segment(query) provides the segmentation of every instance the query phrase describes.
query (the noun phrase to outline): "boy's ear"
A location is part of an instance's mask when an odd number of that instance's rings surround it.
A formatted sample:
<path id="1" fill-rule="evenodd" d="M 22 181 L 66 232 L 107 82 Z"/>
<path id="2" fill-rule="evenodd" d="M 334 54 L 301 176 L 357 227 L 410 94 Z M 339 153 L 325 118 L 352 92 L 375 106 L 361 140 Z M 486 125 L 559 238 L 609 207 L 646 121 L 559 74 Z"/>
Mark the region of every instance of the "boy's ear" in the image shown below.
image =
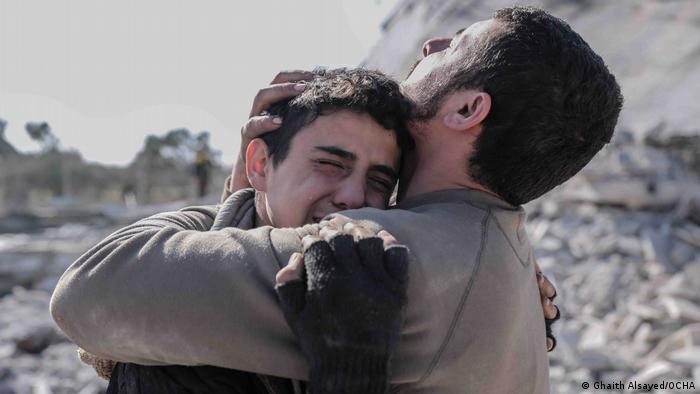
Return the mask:
<path id="1" fill-rule="evenodd" d="M 261 138 L 256 138 L 249 143 L 246 152 L 246 175 L 251 186 L 258 191 L 262 192 L 266 192 L 266 186 L 267 166 L 270 162 L 269 152 L 267 144 Z"/>
<path id="2" fill-rule="evenodd" d="M 449 98 L 446 104 L 451 107 L 443 117 L 443 124 L 451 129 L 461 131 L 467 131 L 482 124 L 490 112 L 491 106 L 491 98 L 488 93 L 476 90 L 466 90 L 464 91 L 456 92 L 453 96 Z"/>

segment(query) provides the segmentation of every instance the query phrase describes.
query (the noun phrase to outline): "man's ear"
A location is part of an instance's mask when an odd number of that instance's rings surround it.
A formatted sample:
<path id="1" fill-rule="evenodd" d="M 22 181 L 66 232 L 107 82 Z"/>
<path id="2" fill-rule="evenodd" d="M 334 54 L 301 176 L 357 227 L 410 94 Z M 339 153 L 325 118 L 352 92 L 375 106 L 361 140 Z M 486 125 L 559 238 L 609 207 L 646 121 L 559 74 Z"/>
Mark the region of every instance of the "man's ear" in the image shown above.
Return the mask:
<path id="1" fill-rule="evenodd" d="M 256 138 L 249 143 L 246 150 L 246 175 L 251 186 L 258 191 L 266 192 L 266 184 L 267 168 L 268 164 L 271 164 L 269 154 L 268 146 L 262 139 Z"/>
<path id="2" fill-rule="evenodd" d="M 445 101 L 444 108 L 447 111 L 443 118 L 443 124 L 448 128 L 459 131 L 466 131 L 482 124 L 490 112 L 491 106 L 491 98 L 489 94 L 485 92 L 476 90 L 466 90 L 456 92 Z"/>

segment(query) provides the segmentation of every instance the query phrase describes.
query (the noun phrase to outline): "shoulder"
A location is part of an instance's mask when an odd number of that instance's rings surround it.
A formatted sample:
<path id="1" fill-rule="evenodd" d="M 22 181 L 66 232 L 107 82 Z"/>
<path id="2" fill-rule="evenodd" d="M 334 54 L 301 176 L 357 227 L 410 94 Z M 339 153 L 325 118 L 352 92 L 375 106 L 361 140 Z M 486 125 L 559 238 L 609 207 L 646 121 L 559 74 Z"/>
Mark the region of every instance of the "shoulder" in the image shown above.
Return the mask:
<path id="1" fill-rule="evenodd" d="M 489 226 L 489 239 L 487 244 L 491 253 L 502 256 L 497 260 L 508 260 L 506 256 L 513 256 L 524 266 L 528 266 L 532 258 L 532 248 L 525 228 L 526 218 L 525 210 L 521 208 L 516 210 L 505 210 L 497 209 L 492 211 Z"/>
<path id="2" fill-rule="evenodd" d="M 483 222 L 489 211 L 473 205 L 462 203 L 433 203 L 407 209 L 396 208 L 384 210 L 373 208 L 366 208 L 344 211 L 334 215 L 342 215 L 359 222 L 371 229 L 377 231 L 384 229 L 397 235 L 401 233 L 413 233 L 420 234 L 440 228 L 441 232 L 455 230 L 471 232 L 477 231 L 483 231 Z"/>

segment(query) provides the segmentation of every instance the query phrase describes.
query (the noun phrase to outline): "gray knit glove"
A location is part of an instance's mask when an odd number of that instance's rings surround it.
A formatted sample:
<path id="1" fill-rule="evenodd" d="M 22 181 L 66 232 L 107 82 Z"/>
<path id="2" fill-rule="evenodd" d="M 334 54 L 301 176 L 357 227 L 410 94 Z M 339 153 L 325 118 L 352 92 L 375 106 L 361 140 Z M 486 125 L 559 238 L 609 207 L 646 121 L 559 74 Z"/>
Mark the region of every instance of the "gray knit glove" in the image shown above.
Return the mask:
<path id="1" fill-rule="evenodd" d="M 408 256 L 406 247 L 397 245 L 384 249 L 382 238 L 374 237 L 366 238 L 354 243 L 352 235 L 337 235 L 328 242 L 319 240 L 310 245 L 304 253 L 306 280 L 293 280 L 276 287 L 287 322 L 298 337 L 304 354 L 310 363 L 309 391 L 313 394 L 340 393 L 355 393 L 370 394 L 387 392 L 391 357 L 398 342 L 406 301 L 406 290 L 408 278 Z"/>

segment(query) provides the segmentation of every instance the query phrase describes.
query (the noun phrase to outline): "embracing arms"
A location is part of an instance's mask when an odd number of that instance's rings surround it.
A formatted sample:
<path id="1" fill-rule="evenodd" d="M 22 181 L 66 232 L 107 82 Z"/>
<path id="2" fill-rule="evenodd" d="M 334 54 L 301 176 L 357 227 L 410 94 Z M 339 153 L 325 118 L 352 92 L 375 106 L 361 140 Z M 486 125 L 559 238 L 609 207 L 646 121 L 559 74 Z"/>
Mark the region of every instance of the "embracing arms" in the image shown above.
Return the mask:
<path id="1" fill-rule="evenodd" d="M 407 299 L 408 269 L 408 252 L 406 247 L 397 244 L 391 235 L 383 231 L 376 236 L 361 226 L 351 223 L 346 227 L 347 233 L 340 232 L 340 220 L 323 221 L 319 237 L 309 236 L 304 238 L 304 255 L 295 253 L 290 262 L 277 276 L 277 289 L 287 322 L 299 339 L 302 351 L 310 364 L 309 383 L 308 387 L 311 394 L 328 394 L 332 393 L 383 394 L 389 389 L 391 361 L 399 341 Z"/>
<path id="2" fill-rule="evenodd" d="M 306 364 L 282 315 L 274 289 L 275 275 L 293 252 L 301 250 L 300 239 L 294 230 L 276 230 L 268 227 L 247 231 L 230 228 L 218 231 L 205 231 L 210 227 L 216 212 L 216 207 L 199 207 L 161 214 L 145 219 L 114 233 L 79 258 L 62 276 L 52 297 L 51 313 L 60 328 L 75 342 L 87 351 L 99 357 L 148 365 L 167 364 L 197 365 L 206 364 L 264 373 L 270 373 L 302 379 L 306 377 Z M 260 349 L 275 349 L 275 352 L 261 352 Z"/>

